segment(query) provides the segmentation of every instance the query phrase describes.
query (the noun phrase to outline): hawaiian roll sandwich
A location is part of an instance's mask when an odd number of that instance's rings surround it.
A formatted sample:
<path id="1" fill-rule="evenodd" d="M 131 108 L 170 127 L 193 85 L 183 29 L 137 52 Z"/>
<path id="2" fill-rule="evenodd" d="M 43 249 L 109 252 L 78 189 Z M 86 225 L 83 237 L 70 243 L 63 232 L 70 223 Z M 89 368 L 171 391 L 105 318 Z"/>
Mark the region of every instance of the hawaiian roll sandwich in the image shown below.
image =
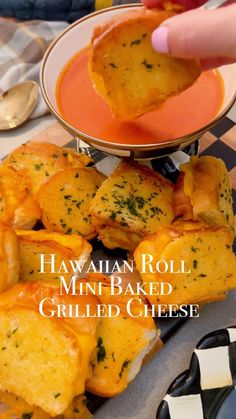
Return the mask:
<path id="1" fill-rule="evenodd" d="M 81 168 L 86 166 L 92 160 L 86 155 L 77 153 L 75 150 L 63 147 L 60 147 L 50 143 L 42 141 L 29 141 L 13 150 L 3 162 L 3 166 L 10 166 L 24 174 L 29 180 L 29 187 L 31 192 L 36 195 L 41 185 L 57 172 L 65 169 L 74 167 Z"/>
<path id="2" fill-rule="evenodd" d="M 127 161 L 123 160 L 107 180 L 100 187 L 90 204 L 90 212 L 92 216 L 92 223 L 100 238 L 105 246 L 112 249 L 118 247 L 133 251 L 144 236 L 156 231 L 161 225 L 170 224 L 174 219 L 173 196 L 173 184 L 161 175 L 145 166 L 131 161 Z"/>
<path id="3" fill-rule="evenodd" d="M 47 180 L 40 188 L 37 196 L 40 207 L 42 211 L 42 222 L 47 230 L 64 233 L 69 235 L 74 234 L 80 235 L 89 240 L 95 237 L 97 233 L 91 221 L 91 216 L 89 212 L 90 204 L 98 189 L 106 178 L 105 176 L 94 168 L 88 168 L 69 168 L 56 173 Z"/>
<path id="4" fill-rule="evenodd" d="M 28 402 L 42 408 L 47 412 L 51 412 L 54 407 L 59 415 L 60 406 L 52 407 L 50 395 L 54 392 L 54 374 L 50 380 L 46 379 L 51 370 L 45 367 L 45 382 L 40 384 L 42 388 L 41 393 L 32 394 L 32 387 L 37 389 L 41 381 L 39 353 L 43 353 L 42 362 L 50 364 L 50 354 L 46 348 L 46 344 L 50 345 L 57 333 L 52 328 L 58 321 L 63 335 L 63 328 L 74 336 L 79 349 L 79 357 L 73 371 L 77 374 L 74 382 L 73 391 L 69 386 L 66 393 L 64 375 L 58 382 L 58 391 L 62 396 L 61 400 L 68 400 L 78 394 L 82 394 L 85 388 L 97 394 L 107 397 L 120 393 L 132 381 L 139 371 L 143 362 L 157 344 L 160 345 L 159 334 L 153 319 L 150 315 L 144 313 L 144 303 L 141 299 L 137 304 L 135 297 L 130 301 L 131 295 L 112 295 L 109 278 L 105 278 L 101 275 L 91 274 L 87 280 L 81 280 L 84 284 L 84 294 L 70 295 L 59 287 L 48 283 L 37 282 L 20 283 L 3 294 L 0 303 L 0 310 L 10 312 L 18 307 L 27 310 L 27 316 L 23 315 L 22 319 L 28 322 L 27 334 L 19 334 L 21 323 L 18 311 L 14 313 L 13 332 L 18 327 L 12 335 L 13 345 L 19 340 L 23 351 L 29 339 L 36 343 L 35 335 L 43 326 L 47 327 L 52 336 L 51 340 L 46 336 L 39 345 L 34 345 L 33 353 L 36 361 L 34 363 L 29 347 L 25 359 L 25 364 L 30 362 L 33 379 L 29 382 L 29 374 L 23 371 L 21 375 L 21 386 L 18 381 L 10 383 L 4 374 L 1 381 L 1 389 L 18 395 Z M 9 352 L 5 352 L 7 364 L 7 371 L 14 377 L 15 369 L 20 361 L 21 352 L 17 351 L 14 359 L 6 357 Z M 99 306 L 104 306 L 115 305 L 119 308 L 118 315 L 107 317 L 105 315 L 97 316 Z M 98 296 L 87 293 L 87 285 L 94 286 L 99 281 L 102 285 L 102 293 Z M 58 368 L 63 368 L 59 362 L 65 356 L 68 350 L 62 350 L 62 354 L 55 352 L 60 349 L 56 346 L 51 356 L 57 357 Z M 40 321 L 32 324 L 32 330 L 29 316 L 39 316 Z M 7 346 L 3 336 L 0 335 L 0 345 Z M 127 310 L 128 302 L 130 304 L 131 316 Z M 44 398 L 46 390 L 48 394 L 47 400 Z M 88 306 L 90 315 L 86 315 Z"/>
<path id="5" fill-rule="evenodd" d="M 19 256 L 19 250 L 17 237 L 12 227 L 0 221 L 0 292 L 11 287 L 16 284 L 19 280 L 20 263 Z"/>
<path id="6" fill-rule="evenodd" d="M 119 292 L 118 287 L 115 293 L 112 289 L 109 278 L 91 274 L 88 278 L 90 284 L 99 281 L 102 285 L 102 292 L 99 296 L 101 303 L 107 305 L 111 304 L 119 307 L 119 315 L 112 317 L 103 317 L 98 324 L 96 331 L 97 344 L 91 358 L 92 374 L 86 384 L 86 388 L 93 393 L 105 397 L 112 397 L 122 392 L 138 373 L 146 359 L 150 356 L 153 350 L 161 346 L 161 342 L 159 338 L 159 331 L 153 319 L 150 314 L 145 312 L 145 303 L 139 295 L 135 296 Z"/>
<path id="7" fill-rule="evenodd" d="M 90 74 L 96 90 L 109 105 L 115 117 L 120 117 L 126 119 L 133 119 L 154 109 L 170 97 L 178 94 L 192 85 L 197 79 L 201 72 L 201 66 L 197 60 L 175 58 L 155 52 L 151 43 L 151 34 L 163 21 L 171 17 L 175 13 L 157 10 L 148 10 L 144 8 L 123 13 L 95 28 L 92 38 L 89 66 Z"/>
<path id="8" fill-rule="evenodd" d="M 205 222 L 210 225 L 215 226 L 226 226 L 230 231 L 233 239 L 235 234 L 234 227 L 234 218 L 232 192 L 232 187 L 230 177 L 224 162 L 220 159 L 210 156 L 201 156 L 203 157 L 192 156 L 189 162 L 180 166 L 180 174 L 174 192 L 174 203 L 175 217 L 187 221 L 192 220 Z"/>
<path id="9" fill-rule="evenodd" d="M 32 229 L 41 215 L 41 211 L 37 202 L 30 191 L 30 180 L 25 174 L 11 167 L 5 166 L 1 163 L 0 168 L 0 220 L 12 225 L 13 228 Z"/>
<path id="10" fill-rule="evenodd" d="M 151 304 L 155 304 L 157 310 L 159 305 L 164 305 L 163 311 L 168 311 L 171 304 L 177 306 L 191 304 L 200 304 L 222 299 L 226 297 L 227 291 L 236 287 L 236 258 L 232 249 L 232 235 L 228 228 L 224 226 L 210 226 L 204 223 L 184 222 L 179 221 L 170 226 L 161 227 L 155 234 L 147 237 L 139 244 L 134 253 L 136 264 L 144 283 L 153 282 L 168 282 L 171 286 L 171 292 L 158 295 L 148 295 L 147 298 Z M 149 259 L 152 263 L 143 265 L 144 255 L 148 255 Z M 173 269 L 173 260 L 175 263 L 175 269 Z"/>
<path id="11" fill-rule="evenodd" d="M 41 281 L 48 280 L 60 282 L 63 278 L 68 284 L 73 276 L 78 277 L 79 273 L 82 275 L 93 247 L 81 236 L 73 234 L 68 235 L 61 233 L 44 230 L 33 231 L 31 230 L 16 230 L 19 246 L 20 270 L 20 279 L 26 281 Z M 81 265 L 81 271 L 78 270 L 78 265 Z"/>
<path id="12" fill-rule="evenodd" d="M 95 295 L 79 295 L 75 296 L 61 293 L 60 287 L 44 282 L 22 282 L 1 295 L 0 304 L 0 347 L 4 348 L 0 358 L 0 390 L 15 394 L 22 398 L 29 404 L 38 406 L 52 416 L 61 414 L 65 411 L 75 396 L 83 394 L 85 389 L 85 383 L 91 374 L 90 357 L 96 346 L 96 328 L 99 320 L 95 315 L 99 301 Z M 81 317 L 69 317 L 68 312 L 71 305 L 79 305 Z M 90 306 L 91 317 L 86 316 L 86 306 Z M 59 305 L 64 311 L 60 316 L 56 315 Z"/>
<path id="13" fill-rule="evenodd" d="M 31 307 L 22 306 L 17 305 L 11 306 L 0 306 L 0 344 L 1 348 L 0 367 L 0 390 L 15 394 L 21 397 L 30 405 L 36 405 L 52 416 L 60 414 L 66 409 L 76 394 L 76 384 L 82 370 L 79 344 L 74 333 L 68 328 L 64 327 L 58 319 L 54 319 L 43 318 L 37 310 Z"/>

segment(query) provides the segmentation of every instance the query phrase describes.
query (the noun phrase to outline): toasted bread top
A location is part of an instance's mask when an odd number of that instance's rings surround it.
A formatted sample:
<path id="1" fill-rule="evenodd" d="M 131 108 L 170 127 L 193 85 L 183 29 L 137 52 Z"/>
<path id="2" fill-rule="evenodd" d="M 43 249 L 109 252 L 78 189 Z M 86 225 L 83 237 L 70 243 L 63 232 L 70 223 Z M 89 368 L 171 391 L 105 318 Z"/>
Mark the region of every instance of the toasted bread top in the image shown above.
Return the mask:
<path id="1" fill-rule="evenodd" d="M 189 60 L 172 57 L 158 53 L 152 48 L 151 41 L 152 32 L 165 20 L 171 17 L 175 13 L 151 9 L 140 8 L 136 10 L 125 12 L 104 23 L 95 29 L 92 37 L 89 67 L 90 74 L 97 92 L 106 100 L 115 116 L 125 119 L 132 119 L 152 110 L 169 97 L 177 94 L 189 87 L 199 77 L 201 70 L 199 62 L 195 60 Z"/>
<path id="2" fill-rule="evenodd" d="M 17 237 L 13 229 L 8 225 L 0 221 L 0 292 L 7 289 L 15 284 L 19 281 L 19 250 L 18 246 Z"/>
<path id="3" fill-rule="evenodd" d="M 0 389 L 6 391 L 16 394 L 23 398 L 27 403 L 38 406 L 52 415 L 56 415 L 62 413 L 67 407 L 75 395 L 76 389 L 76 380 L 81 370 L 79 347 L 75 335 L 61 325 L 58 320 L 44 318 L 36 311 L 30 308 L 15 306 L 10 308 L 0 307 L 0 342 L 2 350 L 0 360 Z"/>
<path id="4" fill-rule="evenodd" d="M 135 23 L 144 22 L 151 28 L 151 30 L 158 26 L 165 20 L 175 15 L 175 13 L 170 11 L 163 11 L 159 9 L 148 9 L 144 7 L 135 10 L 123 12 L 117 16 L 115 16 L 107 21 L 101 24 L 94 29 L 91 40 L 92 47 L 99 47 L 100 40 L 106 35 L 110 33 L 111 30 L 120 26 L 126 25 L 127 31 L 129 26 Z"/>
<path id="5" fill-rule="evenodd" d="M 96 333 L 97 341 L 96 351 L 94 351 L 91 362 L 93 374 L 87 381 L 87 388 L 96 394 L 108 397 L 115 396 L 126 388 L 129 382 L 133 380 L 141 368 L 142 362 L 145 356 L 150 350 L 158 336 L 158 331 L 151 315 L 144 316 L 144 303 L 139 296 L 130 295 L 125 293 L 112 295 L 111 287 L 109 283 L 109 279 L 99 276 L 98 281 L 102 283 L 102 294 L 99 298 L 103 304 L 116 304 L 120 309 L 120 314 L 114 318 L 104 318 L 99 322 Z M 90 275 L 88 279 L 91 282 L 96 279 L 96 275 Z M 127 305 L 130 300 L 130 309 L 132 316 L 128 312 Z"/>
<path id="6" fill-rule="evenodd" d="M 217 226 L 223 225 L 228 226 L 234 237 L 234 215 L 232 201 L 232 190 L 231 181 L 224 162 L 220 159 L 210 156 L 192 156 L 189 162 L 180 166 L 181 173 L 175 189 L 174 197 L 175 205 L 175 215 L 186 220 L 202 220 L 210 225 Z"/>
<path id="7" fill-rule="evenodd" d="M 16 228 L 32 228 L 40 216 L 40 209 L 36 201 L 33 197 L 30 191 L 30 183 L 28 177 L 24 174 L 11 167 L 0 165 L 0 219 L 10 224 Z"/>
<path id="8" fill-rule="evenodd" d="M 71 167 L 85 167 L 91 160 L 87 155 L 76 153 L 75 150 L 67 148 L 59 147 L 53 144 L 42 141 L 41 142 L 35 141 L 31 141 L 22 145 L 11 152 L 8 157 L 4 160 L 3 164 L 9 166 L 13 167 L 28 177 L 29 187 L 31 191 L 35 194 L 37 193 L 40 187 L 47 179 L 58 171 Z"/>
<path id="9" fill-rule="evenodd" d="M 38 198 L 39 204 L 42 210 L 42 219 L 43 223 L 48 230 L 60 232 L 68 234 L 79 234 L 88 239 L 93 238 L 96 234 L 95 230 L 91 223 L 91 216 L 89 212 L 90 203 L 96 192 L 106 177 L 93 168 L 71 168 L 56 173 L 45 183 L 41 187 L 38 194 Z"/>
<path id="10" fill-rule="evenodd" d="M 0 302 L 0 306 L 5 307 L 12 307 L 19 305 L 23 307 L 39 310 L 40 303 L 43 301 L 43 312 L 45 316 L 58 320 L 60 324 L 73 333 L 79 346 L 80 360 L 80 371 L 75 382 L 74 394 L 82 394 L 85 389 L 85 382 L 91 374 L 89 361 L 90 357 L 96 346 L 95 333 L 99 319 L 96 315 L 97 311 L 97 306 L 101 301 L 94 295 L 90 294 L 78 295 L 73 295 L 65 293 L 62 288 L 49 282 L 20 282 L 17 286 L 13 287 L 7 292 L 3 294 L 3 298 Z M 70 307 L 75 307 L 76 304 L 78 306 L 79 316 L 70 316 Z M 58 313 L 58 306 L 64 307 L 64 315 Z M 88 318 L 86 308 L 90 308 L 91 317 Z"/>
<path id="11" fill-rule="evenodd" d="M 157 230 L 160 225 L 171 223 L 173 219 L 173 184 L 156 172 L 138 163 L 122 161 L 118 167 L 106 181 L 100 187 L 91 203 L 90 211 L 93 216 L 92 220 L 97 230 L 102 233 L 100 236 L 102 240 L 105 233 L 108 238 L 104 227 L 112 228 L 110 236 L 113 243 L 118 243 L 120 236 L 120 246 L 127 241 L 122 238 L 119 230 L 115 231 L 118 228 L 123 231 L 132 233 L 138 235 L 135 240 L 139 237 Z"/>
<path id="12" fill-rule="evenodd" d="M 170 226 L 164 226 L 159 229 L 157 233 L 145 238 L 138 246 L 134 253 L 136 264 L 144 282 L 153 282 L 158 281 L 167 282 L 172 285 L 172 291 L 170 295 L 148 296 L 150 302 L 158 304 L 189 304 L 210 302 L 212 300 L 221 298 L 228 290 L 236 287 L 236 258 L 233 252 L 231 235 L 228 229 L 222 225 L 222 227 L 210 226 L 204 223 L 192 222 L 183 222 L 179 221 Z M 144 254 L 152 255 L 153 259 L 152 266 L 155 272 L 149 271 L 149 266 L 146 265 L 144 270 L 142 255 Z M 164 261 L 168 266 L 167 270 L 163 272 L 163 265 L 160 266 L 161 274 L 156 268 L 157 261 Z M 171 260 L 174 260 L 174 272 L 171 271 Z M 181 263 L 185 266 L 181 268 Z"/>
<path id="13" fill-rule="evenodd" d="M 23 230 L 17 229 L 16 232 L 17 236 L 23 241 L 45 243 L 54 243 L 70 251 L 68 254 L 72 257 L 78 257 L 86 259 L 92 251 L 92 246 L 81 236 L 76 235 L 72 234 L 68 236 L 62 233 L 47 231 L 49 230 L 36 230 L 38 231 L 30 230 Z"/>

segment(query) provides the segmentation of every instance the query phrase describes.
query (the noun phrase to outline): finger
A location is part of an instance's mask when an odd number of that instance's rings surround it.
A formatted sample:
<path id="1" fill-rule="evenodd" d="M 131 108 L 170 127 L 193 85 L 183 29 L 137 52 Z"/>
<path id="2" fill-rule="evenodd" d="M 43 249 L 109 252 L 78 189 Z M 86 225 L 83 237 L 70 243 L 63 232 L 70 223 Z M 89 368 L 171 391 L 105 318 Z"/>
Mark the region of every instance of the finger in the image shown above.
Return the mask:
<path id="1" fill-rule="evenodd" d="M 236 3 L 229 6 L 215 10 L 194 10 L 177 15 L 167 20 L 158 28 L 153 32 L 152 39 L 153 46 L 156 51 L 183 58 L 191 58 L 220 57 L 236 58 L 236 32 L 235 28 L 236 16 Z"/>

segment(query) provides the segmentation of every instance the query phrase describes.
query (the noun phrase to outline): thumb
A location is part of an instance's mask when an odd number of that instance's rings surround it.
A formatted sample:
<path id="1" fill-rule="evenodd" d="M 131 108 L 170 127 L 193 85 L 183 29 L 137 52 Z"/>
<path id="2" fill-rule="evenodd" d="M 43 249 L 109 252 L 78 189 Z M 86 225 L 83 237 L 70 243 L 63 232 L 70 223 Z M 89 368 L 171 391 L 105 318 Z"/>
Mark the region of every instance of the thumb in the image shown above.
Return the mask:
<path id="1" fill-rule="evenodd" d="M 155 50 L 161 53 L 165 53 L 176 57 L 185 58 L 226 57 L 236 59 L 236 29 L 235 25 L 236 19 L 236 3 L 216 10 L 202 10 L 200 9 L 189 11 L 173 17 L 163 22 L 162 25 L 155 30 L 152 35 L 152 43 Z"/>

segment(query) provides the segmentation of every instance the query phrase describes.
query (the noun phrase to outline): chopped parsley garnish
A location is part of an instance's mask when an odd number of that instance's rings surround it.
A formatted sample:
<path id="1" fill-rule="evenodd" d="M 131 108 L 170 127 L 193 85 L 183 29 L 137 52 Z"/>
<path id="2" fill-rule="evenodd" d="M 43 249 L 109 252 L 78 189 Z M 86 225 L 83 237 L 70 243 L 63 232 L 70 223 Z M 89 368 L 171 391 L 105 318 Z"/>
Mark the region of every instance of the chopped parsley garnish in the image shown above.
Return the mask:
<path id="1" fill-rule="evenodd" d="M 131 47 L 135 45 L 137 45 L 141 44 L 141 40 L 139 39 L 135 39 L 137 40 L 133 40 L 130 44 Z"/>
<path id="2" fill-rule="evenodd" d="M 61 393 L 58 393 L 54 395 L 54 398 L 56 398 L 60 397 Z"/>
<path id="3" fill-rule="evenodd" d="M 136 198 L 137 204 L 139 209 L 142 209 L 144 207 L 145 203 L 145 201 L 143 197 L 137 196 Z"/>
<path id="4" fill-rule="evenodd" d="M 24 419 L 31 419 L 33 417 L 33 413 L 31 412 L 29 413 L 23 413 L 21 418 Z"/>
<path id="5" fill-rule="evenodd" d="M 121 379 L 124 371 L 128 366 L 130 362 L 129 360 L 125 360 L 122 365 L 121 369 L 119 373 L 119 376 Z"/>
<path id="6" fill-rule="evenodd" d="M 193 260 L 193 268 L 196 269 L 197 269 L 198 265 L 198 261 L 197 260 Z"/>
<path id="7" fill-rule="evenodd" d="M 39 163 L 38 165 L 37 163 L 33 166 L 35 166 L 35 170 L 40 171 L 43 165 L 43 163 Z"/>
<path id="8" fill-rule="evenodd" d="M 152 207 L 151 206 L 150 211 L 154 213 L 152 214 L 157 214 L 162 213 L 163 215 L 163 212 L 161 208 L 157 207 Z"/>
<path id="9" fill-rule="evenodd" d="M 103 344 L 103 339 L 100 337 L 98 337 L 97 346 L 97 362 L 101 362 L 104 361 L 104 360 L 106 356 L 106 352 L 105 348 Z"/>
<path id="10" fill-rule="evenodd" d="M 117 213 L 114 211 L 112 211 L 110 215 L 110 219 L 113 221 L 116 219 Z"/>
<path id="11" fill-rule="evenodd" d="M 153 64 L 148 63 L 147 60 L 145 60 L 142 62 L 142 66 L 143 64 L 148 71 L 152 70 L 153 66 Z"/>
<path id="12" fill-rule="evenodd" d="M 113 68 L 116 69 L 118 68 L 116 64 L 112 62 L 108 64 Z"/>

